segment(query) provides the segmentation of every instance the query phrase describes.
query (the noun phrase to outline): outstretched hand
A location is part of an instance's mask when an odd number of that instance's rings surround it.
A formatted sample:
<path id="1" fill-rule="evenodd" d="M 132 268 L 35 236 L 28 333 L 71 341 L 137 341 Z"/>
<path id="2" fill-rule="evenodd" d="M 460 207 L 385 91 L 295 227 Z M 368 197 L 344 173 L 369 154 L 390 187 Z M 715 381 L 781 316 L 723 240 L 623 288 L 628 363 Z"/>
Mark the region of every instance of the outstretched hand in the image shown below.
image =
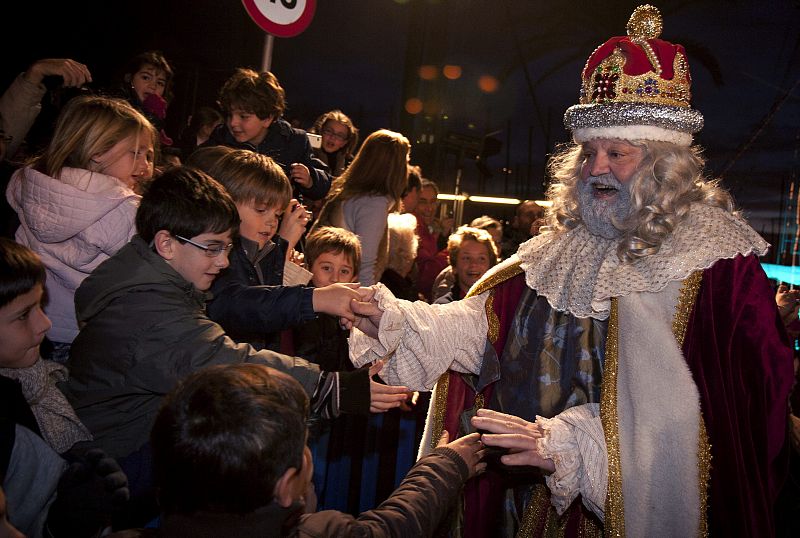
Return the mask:
<path id="1" fill-rule="evenodd" d="M 469 478 L 473 477 L 486 469 L 487 464 L 482 461 L 486 451 L 483 447 L 479 433 L 473 433 L 457 439 L 451 442 L 448 442 L 449 437 L 448 432 L 444 430 L 436 448 L 445 446 L 457 452 L 469 469 Z"/>
<path id="2" fill-rule="evenodd" d="M 41 83 L 45 76 L 58 76 L 62 77 L 64 87 L 80 87 L 87 83 L 92 82 L 91 74 L 87 66 L 72 59 L 41 59 L 32 64 L 25 73 L 24 77 L 30 82 L 37 84 Z"/>
<path id="3" fill-rule="evenodd" d="M 378 373 L 383 367 L 384 361 L 378 361 L 369 368 L 370 384 L 370 412 L 375 413 L 382 413 L 399 406 L 408 399 L 410 392 L 408 388 L 404 386 L 396 386 L 386 385 L 375 381 L 371 378 Z"/>
<path id="4" fill-rule="evenodd" d="M 501 456 L 500 463 L 511 466 L 534 466 L 550 472 L 555 470 L 554 462 L 550 459 L 542 457 L 538 450 L 536 440 L 542 437 L 543 433 L 540 426 L 515 416 L 502 413 L 488 409 L 479 409 L 476 416 L 471 419 L 472 425 L 478 429 L 490 433 L 484 433 L 481 437 L 481 441 L 487 446 L 507 448 L 509 453 Z"/>
<path id="5" fill-rule="evenodd" d="M 377 303 L 372 296 L 372 294 L 362 296 L 361 300 L 355 300 L 351 302 L 350 308 L 355 315 L 354 320 L 340 319 L 341 325 L 348 329 L 357 328 L 372 338 L 377 338 L 383 311 L 379 308 Z M 373 288 L 360 288 L 363 290 L 371 290 L 374 295 Z"/>
<path id="6" fill-rule="evenodd" d="M 360 286 L 356 283 L 335 283 L 329 285 L 314 289 L 312 293 L 312 305 L 315 312 L 328 314 L 350 322 L 354 321 L 355 315 L 351 309 L 351 304 L 355 301 L 361 301 L 362 295 L 358 290 Z"/>

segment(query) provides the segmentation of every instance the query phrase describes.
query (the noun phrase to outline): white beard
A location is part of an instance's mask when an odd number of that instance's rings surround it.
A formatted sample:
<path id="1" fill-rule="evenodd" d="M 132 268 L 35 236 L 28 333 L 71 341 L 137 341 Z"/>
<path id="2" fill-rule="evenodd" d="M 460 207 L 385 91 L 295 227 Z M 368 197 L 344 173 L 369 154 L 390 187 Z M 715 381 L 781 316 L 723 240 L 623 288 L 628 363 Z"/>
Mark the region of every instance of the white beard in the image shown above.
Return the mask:
<path id="1" fill-rule="evenodd" d="M 622 236 L 622 231 L 616 226 L 629 216 L 631 209 L 631 196 L 628 186 L 622 183 L 611 173 L 607 173 L 600 176 L 591 176 L 585 180 L 577 181 L 578 203 L 582 220 L 592 234 L 608 239 L 616 239 Z M 595 197 L 595 185 L 605 185 L 617 189 L 616 195 L 609 199 L 600 199 Z"/>

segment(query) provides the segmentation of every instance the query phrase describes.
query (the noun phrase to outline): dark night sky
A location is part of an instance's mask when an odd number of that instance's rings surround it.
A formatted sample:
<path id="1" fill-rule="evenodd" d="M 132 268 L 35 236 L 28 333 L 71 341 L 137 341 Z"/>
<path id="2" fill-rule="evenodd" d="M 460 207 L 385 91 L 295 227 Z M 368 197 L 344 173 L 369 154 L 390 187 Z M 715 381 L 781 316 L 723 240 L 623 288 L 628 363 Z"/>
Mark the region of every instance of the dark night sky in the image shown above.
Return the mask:
<path id="1" fill-rule="evenodd" d="M 307 127 L 319 113 L 337 106 L 353 117 L 364 135 L 380 127 L 402 129 L 411 137 L 425 127 L 424 113 L 413 120 L 403 112 L 404 97 L 421 97 L 441 135 L 451 131 L 478 137 L 495 130 L 504 148 L 487 162 L 495 174 L 483 190 L 502 195 L 506 185 L 498 171 L 508 159 L 516 174 L 509 180 L 508 195 L 538 195 L 546 153 L 568 137 L 560 122 L 564 110 L 577 101 L 579 72 L 591 50 L 611 36 L 624 34 L 626 21 L 637 2 L 583 2 L 531 0 L 320 0 L 310 28 L 298 37 L 276 40 L 272 69 L 285 87 L 290 108 L 287 114 Z M 768 1 L 685 1 L 653 2 L 664 14 L 664 39 L 686 45 L 693 78 L 693 105 L 705 115 L 706 127 L 696 140 L 706 148 L 711 173 L 725 172 L 724 181 L 758 231 L 777 231 L 782 186 L 798 175 L 800 139 L 800 0 Z M 6 46 L 0 77 L 5 85 L 34 59 L 44 57 L 72 57 L 88 64 L 99 87 L 109 83 L 131 54 L 153 48 L 163 50 L 176 69 L 175 98 L 169 111 L 173 134 L 195 105 L 212 102 L 220 85 L 236 66 L 260 67 L 263 36 L 237 0 L 144 0 L 137 2 L 77 2 L 48 5 L 17 1 L 1 20 Z M 419 64 L 462 66 L 462 77 L 457 80 L 420 81 L 415 72 Z M 484 94 L 476 87 L 479 75 L 497 76 L 500 87 L 494 94 Z M 452 157 L 435 179 L 450 190 L 455 175 Z M 464 187 L 474 192 L 478 169 L 464 164 Z M 414 146 L 412 161 L 427 156 L 428 147 Z"/>

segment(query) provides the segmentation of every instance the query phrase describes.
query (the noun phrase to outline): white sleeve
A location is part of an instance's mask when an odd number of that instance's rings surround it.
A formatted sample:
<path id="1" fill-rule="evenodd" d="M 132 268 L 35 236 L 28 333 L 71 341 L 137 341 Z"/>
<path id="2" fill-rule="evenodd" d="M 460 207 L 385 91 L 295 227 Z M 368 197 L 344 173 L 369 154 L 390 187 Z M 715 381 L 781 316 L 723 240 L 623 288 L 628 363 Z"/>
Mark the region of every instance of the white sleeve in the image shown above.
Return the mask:
<path id="1" fill-rule="evenodd" d="M 538 450 L 543 457 L 552 459 L 555 464 L 555 472 L 546 476 L 546 482 L 551 492 L 551 501 L 560 516 L 580 493 L 584 504 L 603 521 L 608 479 L 608 469 L 606 445 L 601 420 L 599 414 L 599 404 L 593 403 L 570 408 L 551 419 L 536 416 L 536 422 L 542 427 L 545 435 L 537 441 Z"/>
<path id="2" fill-rule="evenodd" d="M 377 341 L 356 329 L 351 332 L 350 343 L 350 357 L 355 366 L 359 367 L 377 360 L 390 357 L 379 375 L 388 383 L 394 385 L 406 385 L 412 390 L 431 390 L 440 376 L 449 369 L 460 372 L 479 373 L 487 340 L 488 322 L 484 307 L 488 293 L 442 305 L 429 304 L 421 301 L 412 302 L 396 299 L 384 285 L 378 283 L 375 297 L 379 307 L 383 312 Z"/>

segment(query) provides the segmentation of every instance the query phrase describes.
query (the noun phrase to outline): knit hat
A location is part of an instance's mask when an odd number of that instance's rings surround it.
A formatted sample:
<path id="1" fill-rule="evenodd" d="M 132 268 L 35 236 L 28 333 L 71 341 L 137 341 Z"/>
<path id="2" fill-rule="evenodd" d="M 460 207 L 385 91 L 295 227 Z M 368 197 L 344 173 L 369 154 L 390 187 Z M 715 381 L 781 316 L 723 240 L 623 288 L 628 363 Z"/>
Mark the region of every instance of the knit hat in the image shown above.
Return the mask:
<path id="1" fill-rule="evenodd" d="M 572 131 L 575 142 L 580 143 L 597 138 L 610 139 L 665 141 L 684 146 L 691 145 L 692 135 L 703 128 L 703 116 L 690 107 L 691 91 L 691 77 L 683 46 L 658 39 L 662 29 L 662 19 L 658 9 L 650 5 L 642 5 L 635 9 L 627 25 L 627 36 L 613 37 L 596 49 L 589 57 L 583 70 L 579 104 L 569 108 L 564 115 L 565 126 Z"/>

